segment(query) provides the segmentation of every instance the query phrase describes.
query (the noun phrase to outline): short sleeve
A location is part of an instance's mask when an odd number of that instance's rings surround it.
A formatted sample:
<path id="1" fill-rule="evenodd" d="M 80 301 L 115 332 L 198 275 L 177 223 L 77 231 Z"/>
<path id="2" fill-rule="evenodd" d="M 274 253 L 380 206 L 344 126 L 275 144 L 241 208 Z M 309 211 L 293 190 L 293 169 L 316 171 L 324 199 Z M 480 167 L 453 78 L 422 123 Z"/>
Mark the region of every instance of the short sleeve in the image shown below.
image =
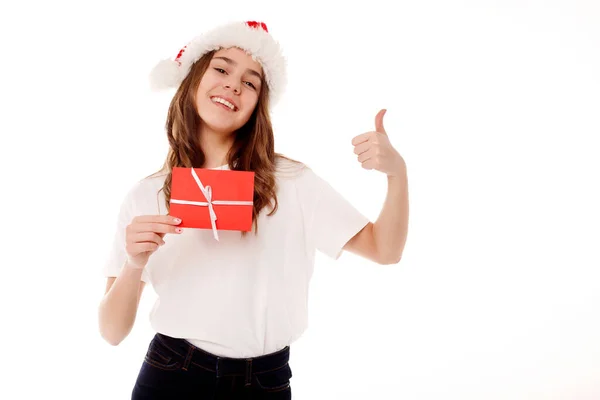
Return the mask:
<path id="1" fill-rule="evenodd" d="M 125 264 L 127 257 L 125 245 L 126 233 L 126 228 L 135 215 L 135 186 L 126 195 L 122 201 L 117 217 L 115 231 L 111 247 L 109 249 L 108 254 L 103 266 L 102 273 L 105 277 L 115 277 L 119 275 L 121 269 Z M 148 272 L 144 269 L 141 276 L 141 280 L 147 283 L 149 282 Z"/>
<path id="2" fill-rule="evenodd" d="M 345 198 L 327 182 L 311 170 L 306 168 L 306 184 L 305 188 L 314 194 L 314 202 L 309 216 L 308 231 L 315 248 L 336 261 L 342 254 L 344 245 L 371 221 L 359 211 Z"/>

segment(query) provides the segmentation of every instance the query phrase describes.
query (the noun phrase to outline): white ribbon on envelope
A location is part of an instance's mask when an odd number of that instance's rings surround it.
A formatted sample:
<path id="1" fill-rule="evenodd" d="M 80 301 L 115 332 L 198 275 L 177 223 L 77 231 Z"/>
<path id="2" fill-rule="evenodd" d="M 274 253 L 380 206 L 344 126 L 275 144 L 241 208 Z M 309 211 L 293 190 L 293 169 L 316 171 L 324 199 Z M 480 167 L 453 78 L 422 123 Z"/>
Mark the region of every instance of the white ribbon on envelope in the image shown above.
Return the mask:
<path id="1" fill-rule="evenodd" d="M 204 186 L 193 168 L 191 168 L 192 175 L 198 186 L 206 198 L 207 202 L 199 202 L 174 199 L 170 199 L 171 203 L 201 206 L 208 206 L 214 238 L 219 241 L 218 235 L 215 222 L 217 217 L 212 205 L 214 204 L 219 205 L 253 205 L 253 201 L 236 201 L 216 200 L 212 200 L 212 186 Z"/>

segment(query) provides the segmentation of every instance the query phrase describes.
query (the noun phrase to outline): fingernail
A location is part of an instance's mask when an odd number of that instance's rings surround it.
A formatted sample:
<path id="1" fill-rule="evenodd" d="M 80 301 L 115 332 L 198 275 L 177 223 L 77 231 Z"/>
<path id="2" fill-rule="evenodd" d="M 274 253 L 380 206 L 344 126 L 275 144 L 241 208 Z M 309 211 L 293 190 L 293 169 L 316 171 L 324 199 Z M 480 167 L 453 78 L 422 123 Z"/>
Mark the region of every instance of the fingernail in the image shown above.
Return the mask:
<path id="1" fill-rule="evenodd" d="M 176 228 L 176 232 L 178 233 L 182 233 L 183 231 L 183 229 L 181 228 Z"/>
<path id="2" fill-rule="evenodd" d="M 180 223 L 181 221 L 182 220 L 178 218 L 174 218 L 174 222 L 176 223 Z"/>

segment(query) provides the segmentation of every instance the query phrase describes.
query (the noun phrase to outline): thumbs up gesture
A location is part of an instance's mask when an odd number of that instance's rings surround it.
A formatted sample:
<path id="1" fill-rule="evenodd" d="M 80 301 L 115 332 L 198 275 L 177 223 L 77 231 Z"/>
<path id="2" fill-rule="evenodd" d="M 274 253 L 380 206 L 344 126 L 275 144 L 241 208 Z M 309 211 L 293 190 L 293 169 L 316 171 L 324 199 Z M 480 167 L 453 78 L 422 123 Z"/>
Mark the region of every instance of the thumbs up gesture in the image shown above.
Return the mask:
<path id="1" fill-rule="evenodd" d="M 406 167 L 404 159 L 391 144 L 383 125 L 383 119 L 386 109 L 381 109 L 375 117 L 375 131 L 371 131 L 358 135 L 351 140 L 354 147 L 354 153 L 358 155 L 358 160 L 364 168 L 369 170 L 374 169 L 385 173 L 389 176 L 399 175 L 404 172 Z"/>

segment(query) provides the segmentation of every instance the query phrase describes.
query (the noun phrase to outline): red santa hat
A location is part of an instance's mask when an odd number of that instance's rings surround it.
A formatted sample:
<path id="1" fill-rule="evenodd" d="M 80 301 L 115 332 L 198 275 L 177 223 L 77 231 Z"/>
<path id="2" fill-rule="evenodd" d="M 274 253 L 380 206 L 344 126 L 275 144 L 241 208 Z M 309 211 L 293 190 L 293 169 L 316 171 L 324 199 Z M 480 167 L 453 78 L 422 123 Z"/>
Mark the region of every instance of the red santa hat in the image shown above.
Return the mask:
<path id="1" fill-rule="evenodd" d="M 267 85 L 270 91 L 270 103 L 275 104 L 283 92 L 287 83 L 286 70 L 286 61 L 283 55 L 279 44 L 273 39 L 264 22 L 247 21 L 230 23 L 210 30 L 196 37 L 179 51 L 175 59 L 165 59 L 159 62 L 150 73 L 150 83 L 151 89 L 157 91 L 172 88 L 178 88 L 189 72 L 193 63 L 206 53 L 210 51 L 222 48 L 237 47 L 242 49 L 252 56 L 254 60 L 261 64 Z"/>

